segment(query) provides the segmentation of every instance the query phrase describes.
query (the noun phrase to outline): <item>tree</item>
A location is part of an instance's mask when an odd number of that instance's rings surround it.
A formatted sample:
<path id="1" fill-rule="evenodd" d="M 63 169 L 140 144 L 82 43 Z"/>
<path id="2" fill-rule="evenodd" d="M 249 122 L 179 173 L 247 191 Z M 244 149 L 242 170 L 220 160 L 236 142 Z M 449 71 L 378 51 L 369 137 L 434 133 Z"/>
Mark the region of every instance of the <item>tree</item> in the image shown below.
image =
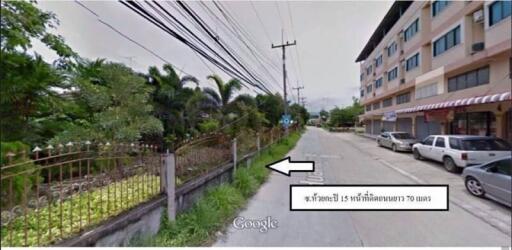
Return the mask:
<path id="1" fill-rule="evenodd" d="M 256 97 L 256 103 L 259 110 L 264 113 L 266 118 L 271 126 L 275 126 L 279 124 L 280 119 L 284 112 L 284 101 L 282 97 L 278 94 L 272 94 L 264 95 L 258 94 Z"/>
<path id="2" fill-rule="evenodd" d="M 292 117 L 293 120 L 298 122 L 300 126 L 302 126 L 306 124 L 309 119 L 309 114 L 306 108 L 296 103 L 294 103 L 289 107 L 290 113 Z"/>
<path id="3" fill-rule="evenodd" d="M 70 59 L 76 55 L 65 43 L 62 37 L 51 34 L 48 30 L 59 24 L 53 13 L 40 11 L 32 2 L 18 1 L 1 1 L 0 27 L 2 35 L 0 39 L 1 48 L 0 73 L 0 115 L 2 119 L 0 126 L 1 133 L 0 138 L 3 141 L 21 140 L 28 144 L 40 143 L 47 137 L 52 135 L 66 123 L 58 121 L 66 101 L 62 92 L 71 87 L 70 83 L 65 81 L 65 76 L 60 69 L 66 68 L 71 63 Z M 61 57 L 53 63 L 61 67 L 56 68 L 45 62 L 38 54 L 32 55 L 28 54 L 26 50 L 30 49 L 34 40 L 39 40 Z"/>
<path id="4" fill-rule="evenodd" d="M 328 120 L 329 116 L 329 112 L 325 111 L 327 110 L 322 109 L 319 113 L 320 118 L 322 122 L 324 122 Z"/>
<path id="5" fill-rule="evenodd" d="M 88 116 L 75 119 L 74 123 L 54 138 L 53 142 L 60 142 L 81 140 L 131 142 L 139 140 L 145 135 L 157 135 L 162 133 L 163 129 L 161 122 L 152 115 L 153 108 L 150 102 L 151 87 L 145 84 L 145 80 L 123 64 L 109 62 L 105 63 L 100 61 L 88 62 L 80 69 L 88 69 L 75 72 L 74 79 L 79 87 L 72 94 L 75 101 L 83 107 L 82 112 Z"/>
<path id="6" fill-rule="evenodd" d="M 217 90 L 207 87 L 203 89 L 204 94 L 206 95 L 208 99 L 211 104 L 219 109 L 225 116 L 226 114 L 227 108 L 235 92 L 241 90 L 241 82 L 237 79 L 232 79 L 226 83 L 217 75 L 209 75 L 207 78 L 214 81 L 217 87 Z"/>
<path id="7" fill-rule="evenodd" d="M 359 100 L 353 96 L 353 104 L 344 108 L 339 108 L 337 107 L 331 110 L 330 113 L 329 126 L 338 127 L 344 126 L 345 127 L 352 126 L 358 122 L 358 116 L 364 112 L 363 106 L 359 104 Z"/>
<path id="8" fill-rule="evenodd" d="M 195 127 L 200 113 L 197 107 L 203 102 L 198 101 L 203 99 L 200 93 L 191 88 L 184 86 L 188 83 L 198 84 L 198 80 L 192 76 L 185 76 L 181 78 L 179 76 L 171 65 L 165 64 L 163 67 L 165 74 L 163 74 L 155 67 L 150 67 L 149 70 L 147 83 L 155 88 L 152 94 L 152 103 L 155 107 L 154 114 L 163 124 L 164 128 L 163 136 L 165 143 L 169 146 L 177 140 L 185 138 L 190 131 Z M 187 113 L 187 117 L 185 117 L 185 109 L 191 113 Z"/>

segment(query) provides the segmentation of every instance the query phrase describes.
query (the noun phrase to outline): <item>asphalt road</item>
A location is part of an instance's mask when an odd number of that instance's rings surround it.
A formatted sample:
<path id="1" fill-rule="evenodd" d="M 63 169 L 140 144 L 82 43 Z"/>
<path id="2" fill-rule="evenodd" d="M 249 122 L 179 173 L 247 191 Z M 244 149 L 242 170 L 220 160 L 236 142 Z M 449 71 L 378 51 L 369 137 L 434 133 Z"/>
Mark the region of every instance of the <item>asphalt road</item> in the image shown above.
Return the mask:
<path id="1" fill-rule="evenodd" d="M 510 246 L 511 242 L 510 226 L 510 209 L 494 202 L 470 196 L 464 189 L 460 176 L 446 172 L 436 163 L 415 161 L 410 154 L 394 153 L 389 150 L 377 147 L 374 141 L 353 134 L 339 133 L 330 133 L 318 128 L 309 127 L 290 155 L 293 160 L 314 160 L 316 164 L 315 173 L 294 173 L 289 177 L 274 173 L 249 202 L 247 206 L 239 215 L 245 219 L 262 220 L 268 217 L 277 221 L 277 228 L 262 233 L 255 229 L 238 229 L 230 225 L 225 232 L 219 233 L 217 241 L 213 246 Z M 426 183 L 450 185 L 450 211 L 330 211 L 289 211 L 289 185 L 298 183 L 333 184 L 411 184 Z"/>

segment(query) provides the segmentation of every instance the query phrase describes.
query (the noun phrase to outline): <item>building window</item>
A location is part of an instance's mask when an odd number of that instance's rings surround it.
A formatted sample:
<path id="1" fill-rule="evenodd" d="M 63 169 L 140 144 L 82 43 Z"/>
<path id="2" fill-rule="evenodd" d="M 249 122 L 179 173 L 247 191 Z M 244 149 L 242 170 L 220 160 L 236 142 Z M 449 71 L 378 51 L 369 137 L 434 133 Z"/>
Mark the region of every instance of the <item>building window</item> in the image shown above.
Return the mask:
<path id="1" fill-rule="evenodd" d="M 363 81 L 364 77 L 364 74 L 361 74 L 360 77 L 360 81 Z"/>
<path id="2" fill-rule="evenodd" d="M 377 89 L 381 87 L 383 82 L 383 78 L 381 77 L 375 81 L 375 88 Z"/>
<path id="3" fill-rule="evenodd" d="M 371 111 L 371 107 L 372 109 L 371 105 L 366 105 L 365 111 L 366 110 L 367 111 Z"/>
<path id="4" fill-rule="evenodd" d="M 434 57 L 445 52 L 446 51 L 460 43 L 460 26 L 457 26 L 457 27 L 453 29 L 435 41 L 434 40 L 433 53 Z"/>
<path id="5" fill-rule="evenodd" d="M 366 70 L 366 74 L 369 75 L 372 73 L 372 66 L 371 65 L 367 67 Z"/>
<path id="6" fill-rule="evenodd" d="M 371 93 L 372 91 L 372 85 L 371 84 L 366 87 L 366 91 L 367 93 Z"/>
<path id="7" fill-rule="evenodd" d="M 410 92 L 409 92 L 399 95 L 396 96 L 396 102 L 397 106 L 399 104 L 407 103 L 410 102 Z"/>
<path id="8" fill-rule="evenodd" d="M 419 66 L 419 53 L 416 53 L 416 54 L 412 56 L 406 60 L 406 71 L 408 71 L 413 69 Z"/>
<path id="9" fill-rule="evenodd" d="M 380 66 L 381 64 L 382 66 L 383 59 L 381 54 L 380 56 L 376 58 L 375 62 L 376 68 Z"/>
<path id="10" fill-rule="evenodd" d="M 393 68 L 391 71 L 388 72 L 388 81 L 391 81 L 397 78 L 398 74 L 398 67 Z"/>
<path id="11" fill-rule="evenodd" d="M 419 19 L 416 19 L 412 24 L 408 26 L 404 32 L 404 39 L 406 42 L 410 40 L 419 30 Z"/>
<path id="12" fill-rule="evenodd" d="M 377 103 L 373 103 L 373 110 L 374 110 L 380 109 L 380 102 L 375 102 Z"/>
<path id="13" fill-rule="evenodd" d="M 489 66 L 485 66 L 485 67 L 474 70 L 452 77 L 448 79 L 448 92 L 451 92 L 464 89 L 473 87 L 489 83 Z"/>
<path id="14" fill-rule="evenodd" d="M 364 89 L 361 89 L 360 92 L 360 97 L 364 97 Z"/>
<path id="15" fill-rule="evenodd" d="M 415 92 L 415 99 L 420 99 L 429 97 L 434 96 L 438 94 L 438 85 L 437 83 L 433 83 L 431 84 L 417 88 Z"/>
<path id="16" fill-rule="evenodd" d="M 434 1 L 432 4 L 432 16 L 436 17 L 435 16 L 437 15 L 448 6 L 451 2 L 452 1 Z"/>
<path id="17" fill-rule="evenodd" d="M 511 15 L 512 7 L 511 2 L 510 0 L 506 0 L 504 1 L 496 1 L 493 3 L 489 5 L 489 25 L 491 26 L 506 18 Z"/>
<path id="18" fill-rule="evenodd" d="M 382 105 L 383 107 L 387 107 L 392 106 L 392 98 L 387 98 L 389 99 L 385 99 L 382 101 Z"/>
<path id="19" fill-rule="evenodd" d="M 387 49 L 387 53 L 388 57 L 390 57 L 395 54 L 395 53 L 397 50 L 397 46 L 396 42 L 392 42 L 394 43 L 391 43 Z"/>

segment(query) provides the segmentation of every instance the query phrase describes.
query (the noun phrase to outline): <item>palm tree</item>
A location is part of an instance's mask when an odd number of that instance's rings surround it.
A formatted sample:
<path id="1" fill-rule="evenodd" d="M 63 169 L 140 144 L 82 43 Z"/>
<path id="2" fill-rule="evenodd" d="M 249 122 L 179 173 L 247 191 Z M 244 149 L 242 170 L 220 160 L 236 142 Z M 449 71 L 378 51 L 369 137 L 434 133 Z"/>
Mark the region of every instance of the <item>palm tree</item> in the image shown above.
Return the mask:
<path id="1" fill-rule="evenodd" d="M 163 66 L 165 74 L 163 74 L 155 67 L 149 67 L 148 83 L 156 88 L 153 93 L 153 98 L 156 116 L 164 123 L 164 137 L 171 136 L 175 136 L 182 139 L 187 133 L 187 125 L 184 116 L 184 112 L 187 102 L 195 93 L 194 89 L 185 86 L 188 82 L 195 83 L 197 89 L 199 81 L 194 76 L 184 76 L 180 78 L 172 66 L 168 64 Z"/>
<path id="2" fill-rule="evenodd" d="M 241 82 L 237 79 L 232 79 L 226 83 L 217 75 L 210 75 L 206 78 L 214 81 L 217 87 L 217 90 L 207 87 L 203 89 L 203 91 L 209 102 L 213 106 L 220 110 L 224 113 L 227 107 L 230 103 L 230 101 L 233 96 L 235 92 L 241 89 Z"/>

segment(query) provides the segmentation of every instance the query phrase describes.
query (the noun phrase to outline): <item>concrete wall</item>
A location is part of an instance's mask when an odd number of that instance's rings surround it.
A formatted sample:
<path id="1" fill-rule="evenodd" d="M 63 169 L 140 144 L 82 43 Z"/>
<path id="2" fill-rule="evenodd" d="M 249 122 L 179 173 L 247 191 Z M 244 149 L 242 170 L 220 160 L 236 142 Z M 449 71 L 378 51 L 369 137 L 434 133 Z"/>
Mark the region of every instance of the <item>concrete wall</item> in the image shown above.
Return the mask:
<path id="1" fill-rule="evenodd" d="M 54 246 L 76 246 L 87 247 L 91 246 L 106 247 L 111 247 L 128 246 L 133 239 L 146 237 L 154 235 L 159 231 L 164 208 L 167 207 L 167 198 L 165 193 L 155 198 L 117 216 L 88 231 L 84 232 L 80 235 L 63 241 Z M 175 193 L 177 213 L 181 213 L 191 208 L 198 199 L 202 197 L 207 190 L 223 183 L 231 182 L 234 168 L 231 162 L 212 171 L 207 174 L 185 184 L 177 189 Z M 246 166 L 256 154 L 252 153 L 240 158 L 237 164 L 238 168 Z"/>
<path id="2" fill-rule="evenodd" d="M 160 206 L 148 211 L 135 222 L 119 229 L 110 234 L 107 235 L 97 240 L 93 246 L 98 247 L 122 247 L 129 246 L 131 240 L 137 237 L 146 237 L 154 235 L 159 231 L 160 227 L 160 223 L 162 218 L 163 206 Z"/>

